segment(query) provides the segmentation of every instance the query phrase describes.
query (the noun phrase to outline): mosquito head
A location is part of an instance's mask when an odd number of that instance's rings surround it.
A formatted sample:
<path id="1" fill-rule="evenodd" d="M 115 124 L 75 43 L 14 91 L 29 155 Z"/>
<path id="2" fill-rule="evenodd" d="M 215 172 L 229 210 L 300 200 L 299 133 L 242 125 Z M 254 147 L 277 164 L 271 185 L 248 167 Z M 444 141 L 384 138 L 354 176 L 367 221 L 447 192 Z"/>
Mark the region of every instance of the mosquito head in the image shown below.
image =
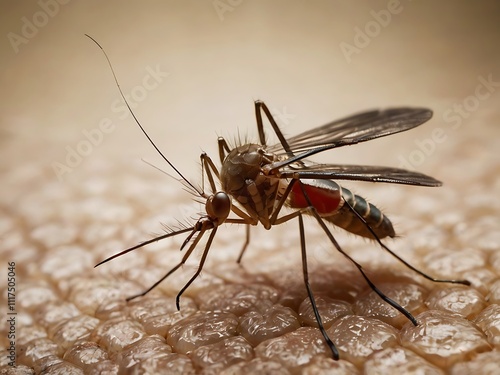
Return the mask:
<path id="1" fill-rule="evenodd" d="M 208 198 L 205 206 L 207 214 L 211 219 L 216 219 L 220 223 L 224 222 L 228 216 L 231 210 L 231 200 L 229 196 L 224 192 L 220 191 L 212 195 Z"/>

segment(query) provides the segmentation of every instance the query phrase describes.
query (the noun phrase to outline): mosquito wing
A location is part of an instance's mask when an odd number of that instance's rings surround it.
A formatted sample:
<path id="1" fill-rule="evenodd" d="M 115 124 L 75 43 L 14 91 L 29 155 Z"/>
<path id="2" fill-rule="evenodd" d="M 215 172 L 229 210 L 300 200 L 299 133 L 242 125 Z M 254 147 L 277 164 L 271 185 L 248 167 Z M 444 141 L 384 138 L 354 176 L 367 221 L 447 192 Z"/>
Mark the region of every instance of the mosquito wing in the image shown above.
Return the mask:
<path id="1" fill-rule="evenodd" d="M 357 114 L 341 119 L 302 133 L 287 140 L 289 147 L 295 153 L 304 153 L 304 158 L 306 155 L 306 151 L 319 148 L 319 152 L 327 149 L 349 145 L 405 131 L 420 125 L 428 120 L 432 117 L 432 111 L 424 108 L 403 108 L 393 108 L 382 110 L 375 110 Z M 277 144 L 268 148 L 269 152 L 282 153 L 284 150 L 282 144 Z"/>
<path id="2" fill-rule="evenodd" d="M 280 169 L 280 178 L 293 178 L 295 173 L 299 173 L 301 179 L 322 179 L 345 180 L 353 180 L 375 182 L 381 182 L 433 187 L 442 185 L 441 182 L 431 177 L 421 173 L 395 168 L 380 166 L 341 165 L 331 164 L 317 164 L 310 161 L 302 160 L 302 162 L 285 166 Z"/>

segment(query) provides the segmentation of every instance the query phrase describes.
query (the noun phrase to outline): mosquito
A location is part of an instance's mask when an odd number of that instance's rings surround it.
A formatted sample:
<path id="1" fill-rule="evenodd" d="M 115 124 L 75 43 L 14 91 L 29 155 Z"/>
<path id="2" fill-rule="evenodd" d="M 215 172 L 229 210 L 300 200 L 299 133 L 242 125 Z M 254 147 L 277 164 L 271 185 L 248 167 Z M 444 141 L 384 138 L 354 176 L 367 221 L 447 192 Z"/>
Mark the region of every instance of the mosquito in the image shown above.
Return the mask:
<path id="1" fill-rule="evenodd" d="M 405 261 L 382 242 L 383 238 L 396 236 L 391 222 L 378 208 L 332 180 L 350 180 L 434 187 L 440 186 L 441 182 L 425 174 L 392 167 L 328 164 L 319 164 L 306 159 L 314 155 L 331 149 L 363 142 L 409 130 L 426 122 L 433 116 L 430 109 L 403 107 L 369 111 L 353 115 L 304 132 L 294 137 L 286 139 L 265 103 L 259 100 L 254 102 L 259 143 L 250 143 L 231 148 L 224 138 L 218 137 L 220 170 L 206 152 L 200 155 L 202 170 L 202 184 L 200 188 L 192 184 L 169 160 L 154 143 L 133 112 L 122 91 L 108 56 L 99 43 L 90 36 L 86 35 L 101 49 L 105 56 L 121 96 L 139 128 L 159 154 L 180 178 L 186 187 L 205 202 L 205 212 L 190 226 L 168 232 L 122 251 L 98 263 L 96 267 L 149 244 L 171 237 L 188 233 L 180 249 L 187 249 L 181 261 L 150 287 L 139 294 L 128 297 L 128 301 L 147 294 L 182 266 L 188 259 L 203 237 L 208 234 L 204 249 L 196 271 L 176 295 L 176 306 L 180 311 L 180 297 L 201 273 L 213 241 L 220 226 L 225 223 L 246 225 L 246 238 L 237 260 L 241 261 L 250 240 L 250 227 L 261 224 L 266 230 L 294 219 L 298 220 L 304 284 L 320 331 L 335 360 L 339 360 L 339 352 L 324 328 L 309 281 L 303 215 L 312 216 L 320 226 L 334 247 L 356 267 L 371 289 L 385 301 L 404 315 L 417 327 L 418 323 L 412 314 L 399 304 L 384 294 L 369 278 L 360 264 L 344 251 L 332 234 L 326 221 L 356 235 L 371 239 L 410 269 L 425 278 L 434 282 L 470 285 L 468 280 L 438 279 L 430 276 Z M 266 116 L 279 141 L 277 145 L 267 146 L 262 114 Z M 283 206 L 292 209 L 292 213 L 282 214 Z M 209 183 L 209 192 L 205 191 L 204 185 L 205 177 Z"/>

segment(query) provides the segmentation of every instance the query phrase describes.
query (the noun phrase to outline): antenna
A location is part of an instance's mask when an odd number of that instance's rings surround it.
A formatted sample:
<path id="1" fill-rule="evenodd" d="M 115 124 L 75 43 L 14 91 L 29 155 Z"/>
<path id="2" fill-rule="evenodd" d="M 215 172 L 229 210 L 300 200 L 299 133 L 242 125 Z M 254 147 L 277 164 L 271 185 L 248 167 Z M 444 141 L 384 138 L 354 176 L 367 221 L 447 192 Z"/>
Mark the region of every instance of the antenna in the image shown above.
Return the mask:
<path id="1" fill-rule="evenodd" d="M 101 45 L 93 38 L 87 34 L 83 34 L 87 37 L 93 41 L 102 51 L 107 61 L 113 75 L 116 84 L 119 90 L 121 96 L 134 119 L 137 124 L 143 133 L 156 150 L 161 156 L 180 177 L 183 180 L 193 189 L 201 195 L 203 194 L 192 184 L 187 180 L 184 176 L 164 155 L 156 145 L 144 129 L 135 115 L 125 97 L 120 86 L 117 78 L 111 63 L 105 51 Z"/>

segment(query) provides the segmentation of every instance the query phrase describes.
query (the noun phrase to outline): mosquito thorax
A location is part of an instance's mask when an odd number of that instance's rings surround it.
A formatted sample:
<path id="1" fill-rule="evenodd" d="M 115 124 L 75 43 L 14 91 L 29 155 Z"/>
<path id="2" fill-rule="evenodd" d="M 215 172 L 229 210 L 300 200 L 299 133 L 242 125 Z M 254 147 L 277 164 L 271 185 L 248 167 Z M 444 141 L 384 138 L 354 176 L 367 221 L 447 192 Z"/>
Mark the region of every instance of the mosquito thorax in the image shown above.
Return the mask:
<path id="1" fill-rule="evenodd" d="M 247 180 L 255 180 L 261 171 L 261 167 L 272 162 L 271 158 L 265 156 L 265 151 L 260 145 L 254 144 L 247 144 L 235 148 L 227 155 L 223 163 L 221 171 L 221 182 L 223 190 L 230 193 L 236 192 L 245 187 Z"/>
<path id="2" fill-rule="evenodd" d="M 227 193 L 220 191 L 208 197 L 205 206 L 207 214 L 210 218 L 215 219 L 221 223 L 225 221 L 229 214 L 231 210 L 231 200 Z"/>
<path id="3" fill-rule="evenodd" d="M 266 176 L 262 173 L 262 168 L 267 165 L 277 161 L 278 157 L 272 153 L 268 153 L 262 145 L 254 144 L 246 144 L 235 148 L 227 155 L 222 165 L 220 177 L 222 189 L 238 201 L 246 210 L 249 215 L 263 224 L 267 228 L 271 227 L 269 220 L 272 213 L 279 188 L 279 179 Z"/>

